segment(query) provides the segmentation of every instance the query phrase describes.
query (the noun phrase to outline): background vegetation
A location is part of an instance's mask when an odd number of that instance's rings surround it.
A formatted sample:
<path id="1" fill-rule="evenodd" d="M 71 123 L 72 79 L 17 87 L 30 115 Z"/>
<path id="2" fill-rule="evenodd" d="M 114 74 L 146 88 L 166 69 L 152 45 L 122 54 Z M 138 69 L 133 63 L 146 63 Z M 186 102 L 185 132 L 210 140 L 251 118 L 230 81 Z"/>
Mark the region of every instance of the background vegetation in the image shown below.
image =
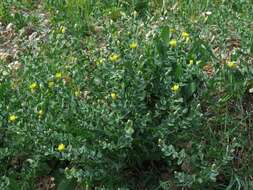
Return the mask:
<path id="1" fill-rule="evenodd" d="M 253 111 L 253 2 L 249 0 L 200 0 L 47 0 L 1 0 L 0 5 L 0 73 L 0 189 L 67 189 L 104 190 L 108 189 L 193 190 L 197 189 L 224 190 L 253 190 L 253 156 L 252 141 Z"/>

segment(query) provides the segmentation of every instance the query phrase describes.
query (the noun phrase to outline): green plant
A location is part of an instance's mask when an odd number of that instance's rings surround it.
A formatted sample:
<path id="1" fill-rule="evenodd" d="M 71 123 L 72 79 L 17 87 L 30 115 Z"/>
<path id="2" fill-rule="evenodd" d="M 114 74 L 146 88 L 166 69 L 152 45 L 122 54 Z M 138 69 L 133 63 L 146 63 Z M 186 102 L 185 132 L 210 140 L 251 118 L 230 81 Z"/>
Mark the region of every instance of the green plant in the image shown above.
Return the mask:
<path id="1" fill-rule="evenodd" d="M 15 70 L 5 62 L 1 61 L 0 76 L 0 158 L 1 162 L 0 171 L 0 189 L 34 189 L 46 178 L 55 178 L 53 182 L 60 190 L 77 188 L 90 189 L 215 189 L 252 189 L 252 183 L 252 107 L 253 70 L 252 68 L 250 19 L 252 19 L 250 1 L 245 1 L 245 6 L 238 2 L 222 1 L 165 1 L 108 1 L 74 0 L 58 1 L 43 1 L 43 11 L 49 11 L 50 26 L 45 36 L 24 50 L 19 58 L 22 63 L 22 68 Z M 22 18 L 22 12 L 18 9 L 13 19 L 20 29 L 26 26 L 34 17 L 32 10 L 27 20 Z M 27 2 L 20 2 L 20 7 L 28 7 Z"/>

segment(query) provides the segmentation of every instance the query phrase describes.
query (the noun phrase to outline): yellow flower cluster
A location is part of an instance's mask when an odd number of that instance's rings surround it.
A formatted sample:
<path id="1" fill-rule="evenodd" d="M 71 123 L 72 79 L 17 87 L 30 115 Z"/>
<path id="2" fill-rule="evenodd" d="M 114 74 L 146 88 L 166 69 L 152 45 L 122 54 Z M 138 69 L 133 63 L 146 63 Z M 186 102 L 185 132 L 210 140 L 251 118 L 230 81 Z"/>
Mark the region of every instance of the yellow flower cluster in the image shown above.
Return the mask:
<path id="1" fill-rule="evenodd" d="M 15 122 L 17 120 L 17 116 L 13 114 L 11 115 L 10 115 L 8 120 L 10 121 L 8 122 Z"/>
<path id="2" fill-rule="evenodd" d="M 182 32 L 182 36 L 185 41 L 188 42 L 190 40 L 190 36 L 189 33 L 185 32 Z"/>
<path id="3" fill-rule="evenodd" d="M 116 100 L 117 98 L 117 94 L 114 92 L 112 92 L 111 95 L 112 100 Z"/>
<path id="4" fill-rule="evenodd" d="M 103 59 L 101 58 L 97 60 L 96 63 L 98 65 L 104 64 L 103 63 Z"/>
<path id="5" fill-rule="evenodd" d="M 44 114 L 43 110 L 39 110 L 37 113 L 39 118 L 41 119 Z"/>
<path id="6" fill-rule="evenodd" d="M 181 32 L 183 33 L 181 34 L 184 41 L 187 42 L 190 40 L 190 36 L 189 33 L 185 32 Z M 171 39 L 168 43 L 168 45 L 172 47 L 173 48 L 175 48 L 177 45 L 177 40 L 175 39 Z"/>
<path id="7" fill-rule="evenodd" d="M 177 40 L 175 39 L 173 39 L 169 41 L 169 45 L 174 48 L 177 46 Z"/>
<path id="8" fill-rule="evenodd" d="M 59 29 L 61 33 L 65 33 L 66 29 L 66 27 L 62 26 L 60 26 L 60 29 Z"/>
<path id="9" fill-rule="evenodd" d="M 53 81 L 49 81 L 48 83 L 48 87 L 51 88 L 54 86 L 54 82 Z"/>
<path id="10" fill-rule="evenodd" d="M 176 93 L 177 92 L 180 90 L 180 86 L 178 84 L 174 84 L 171 88 L 172 92 Z"/>
<path id="11" fill-rule="evenodd" d="M 61 144 L 59 144 L 57 149 L 59 152 L 63 152 L 65 150 L 65 146 L 62 142 Z"/>
<path id="12" fill-rule="evenodd" d="M 138 46 L 137 42 L 132 42 L 130 45 L 131 50 L 132 49 L 136 49 Z"/>
<path id="13" fill-rule="evenodd" d="M 227 64 L 228 67 L 232 69 L 237 67 L 236 66 L 236 65 L 234 61 L 228 61 Z"/>
<path id="14" fill-rule="evenodd" d="M 30 87 L 31 92 L 35 92 L 35 90 L 36 90 L 38 86 L 36 82 L 32 82 L 34 83 L 30 84 L 29 89 Z"/>
<path id="15" fill-rule="evenodd" d="M 61 72 L 57 72 L 55 75 L 56 80 L 57 79 L 61 79 L 62 77 L 62 73 Z"/>
<path id="16" fill-rule="evenodd" d="M 115 62 L 117 62 L 120 58 L 121 57 L 117 54 L 113 54 L 109 57 L 110 61 Z"/>

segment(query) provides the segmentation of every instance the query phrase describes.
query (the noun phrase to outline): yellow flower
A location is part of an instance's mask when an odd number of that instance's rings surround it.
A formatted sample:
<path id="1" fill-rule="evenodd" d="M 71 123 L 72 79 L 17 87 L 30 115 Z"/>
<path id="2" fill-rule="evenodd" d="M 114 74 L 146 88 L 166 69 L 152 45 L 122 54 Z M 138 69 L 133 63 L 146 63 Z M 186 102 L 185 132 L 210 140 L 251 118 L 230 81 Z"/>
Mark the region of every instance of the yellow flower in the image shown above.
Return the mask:
<path id="1" fill-rule="evenodd" d="M 178 42 L 174 39 L 173 39 L 169 41 L 169 45 L 174 48 L 176 47 L 177 43 Z"/>
<path id="2" fill-rule="evenodd" d="M 66 29 L 64 26 L 61 26 L 60 28 L 60 32 L 63 33 L 65 33 Z"/>
<path id="3" fill-rule="evenodd" d="M 61 143 L 62 144 L 59 144 L 57 149 L 58 149 L 59 152 L 63 152 L 65 149 L 65 145 Z"/>
<path id="4" fill-rule="evenodd" d="M 235 62 L 231 61 L 228 61 L 227 64 L 228 67 L 231 68 L 235 68 L 236 66 Z"/>
<path id="5" fill-rule="evenodd" d="M 42 117 L 44 113 L 43 110 L 39 110 L 37 113 L 39 118 L 41 118 Z"/>
<path id="6" fill-rule="evenodd" d="M 118 99 L 117 98 L 117 94 L 114 92 L 111 93 L 111 98 L 114 100 Z"/>
<path id="7" fill-rule="evenodd" d="M 76 97 L 80 97 L 81 93 L 80 90 L 76 90 L 74 93 Z"/>
<path id="8" fill-rule="evenodd" d="M 38 87 L 36 82 L 33 82 L 32 85 L 31 83 L 29 87 L 31 91 L 34 92 L 37 88 Z"/>
<path id="9" fill-rule="evenodd" d="M 132 42 L 130 45 L 131 50 L 132 49 L 136 49 L 138 46 L 137 42 Z"/>
<path id="10" fill-rule="evenodd" d="M 138 12 L 136 11 L 133 12 L 134 17 L 136 17 L 138 14 Z"/>
<path id="11" fill-rule="evenodd" d="M 191 65 L 195 62 L 192 60 L 191 60 L 189 61 L 189 65 Z"/>
<path id="12" fill-rule="evenodd" d="M 171 88 L 171 90 L 175 93 L 179 91 L 180 87 L 178 84 L 174 84 Z"/>
<path id="13" fill-rule="evenodd" d="M 182 36 L 185 41 L 188 42 L 190 40 L 190 36 L 189 33 L 185 32 L 182 32 Z"/>
<path id="14" fill-rule="evenodd" d="M 10 115 L 9 118 L 9 122 L 15 122 L 17 118 L 17 116 L 15 115 Z"/>
<path id="15" fill-rule="evenodd" d="M 103 59 L 98 59 L 96 62 L 97 65 L 103 64 Z"/>
<path id="16" fill-rule="evenodd" d="M 62 77 L 62 73 L 61 72 L 57 72 L 55 75 L 56 80 L 57 79 L 61 79 Z"/>
<path id="17" fill-rule="evenodd" d="M 119 60 L 120 58 L 120 56 L 116 54 L 113 54 L 109 57 L 110 61 L 115 62 Z"/>
<path id="18" fill-rule="evenodd" d="M 182 36 L 184 39 L 189 38 L 189 33 L 185 32 L 182 32 Z"/>
<path id="19" fill-rule="evenodd" d="M 48 87 L 51 88 L 54 86 L 54 82 L 53 81 L 49 81 L 48 83 Z"/>

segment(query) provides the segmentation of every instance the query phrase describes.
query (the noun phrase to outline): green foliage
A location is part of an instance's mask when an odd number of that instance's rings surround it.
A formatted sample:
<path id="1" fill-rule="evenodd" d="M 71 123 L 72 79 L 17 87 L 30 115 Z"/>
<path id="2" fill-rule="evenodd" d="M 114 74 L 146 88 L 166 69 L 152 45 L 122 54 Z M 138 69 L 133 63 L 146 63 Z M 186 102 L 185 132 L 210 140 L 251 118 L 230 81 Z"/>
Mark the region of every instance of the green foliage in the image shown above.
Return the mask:
<path id="1" fill-rule="evenodd" d="M 10 15 L 9 16 L 8 6 L 7 8 L 7 3 L 6 3 L 3 1 L 1 1 L 0 4 L 0 21 L 3 22 L 1 21 L 6 20 L 7 21 Z"/>
<path id="2" fill-rule="evenodd" d="M 173 1 L 109 1 L 75 0 L 55 1 L 46 0 L 43 5 L 43 11 L 48 11 L 50 27 L 47 34 L 30 48 L 25 48 L 18 61 L 23 62 L 20 69 L 15 70 L 5 61 L 1 61 L 0 74 L 0 189 L 35 189 L 43 176 L 54 177 L 57 188 L 61 190 L 79 188 L 86 189 L 173 189 L 252 189 L 252 136 L 253 96 L 251 91 L 253 87 L 252 44 L 247 41 L 252 40 L 250 22 L 252 9 L 239 3 L 227 1 Z M 24 19 L 21 9 L 25 7 L 32 12 L 37 1 L 20 1 L 18 6 L 14 1 L 7 6 L 15 6 L 19 7 L 16 13 L 10 17 L 18 28 L 26 27 L 36 16 L 32 14 Z M 9 23 L 3 8 L 8 1 L 4 0 L 0 5 L 0 18 Z M 251 1 L 242 1 L 249 6 Z"/>

